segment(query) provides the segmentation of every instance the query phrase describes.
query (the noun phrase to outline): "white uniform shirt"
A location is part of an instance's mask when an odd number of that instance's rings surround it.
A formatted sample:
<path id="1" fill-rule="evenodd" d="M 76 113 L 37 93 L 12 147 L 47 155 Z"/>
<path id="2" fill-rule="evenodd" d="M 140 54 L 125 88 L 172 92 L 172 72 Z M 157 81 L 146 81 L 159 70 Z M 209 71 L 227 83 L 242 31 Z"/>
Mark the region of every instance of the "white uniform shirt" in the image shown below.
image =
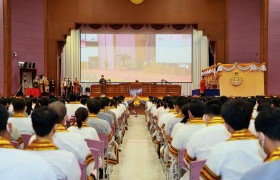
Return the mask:
<path id="1" fill-rule="evenodd" d="M 67 114 L 69 117 L 74 116 L 75 116 L 75 113 L 78 108 L 83 107 L 87 109 L 87 107 L 85 105 L 81 104 L 77 103 L 79 104 L 75 103 L 70 103 L 65 105 L 67 109 Z"/>
<path id="2" fill-rule="evenodd" d="M 56 176 L 53 170 L 47 161 L 40 157 L 29 152 L 26 152 L 21 150 L 0 148 L 0 157 L 1 161 L 0 166 L 0 179 L 3 180 L 19 180 L 17 179 L 24 180 L 57 180 Z"/>
<path id="3" fill-rule="evenodd" d="M 208 126 L 194 133 L 191 137 L 187 145 L 187 152 L 186 152 L 190 158 L 190 159 L 203 160 L 207 159 L 209 153 L 212 147 L 219 143 L 226 141 L 230 137 L 230 133 L 226 129 L 224 124 L 214 124 L 209 126 Z"/>
<path id="4" fill-rule="evenodd" d="M 74 154 L 78 162 L 85 163 L 88 156 L 91 153 L 83 137 L 77 134 L 70 132 L 57 132 L 54 134 L 53 141 L 54 143 L 59 149 L 64 150 L 70 152 Z M 92 171 L 94 167 L 94 161 L 87 166 L 87 174 L 89 175 Z"/>
<path id="5" fill-rule="evenodd" d="M 207 126 L 201 118 L 200 122 L 191 123 L 189 122 L 185 124 L 179 123 L 183 125 L 175 134 L 172 141 L 171 146 L 173 149 L 178 151 L 179 150 L 186 149 L 188 143 L 190 139 L 192 134 L 205 127 Z M 170 152 L 172 152 L 171 150 Z"/>
<path id="6" fill-rule="evenodd" d="M 202 171 L 202 176 L 206 174 L 211 176 L 210 174 L 215 177 L 220 175 L 223 180 L 239 180 L 244 173 L 261 164 L 263 160 L 259 153 L 260 148 L 259 143 L 257 139 L 249 139 L 247 140 L 232 140 L 226 141 L 216 145 L 212 148 L 205 165 Z"/>
<path id="7" fill-rule="evenodd" d="M 43 158 L 50 164 L 56 175 L 57 179 L 62 179 L 66 177 L 70 180 L 80 180 L 81 174 L 80 168 L 77 160 L 74 155 L 74 154 L 71 153 L 63 150 L 52 150 L 48 151 L 28 151 L 30 152 L 37 155 L 41 156 Z"/>
<path id="8" fill-rule="evenodd" d="M 83 127 L 83 125 L 80 129 L 76 126 L 72 126 L 68 128 L 69 131 L 73 133 L 78 134 L 83 137 L 85 138 L 83 139 L 98 140 L 99 142 L 99 137 L 95 129 L 91 127 Z"/>
<path id="9" fill-rule="evenodd" d="M 8 123 L 12 123 L 13 126 L 18 129 L 19 134 L 29 134 L 33 135 L 35 134 L 34 130 L 32 126 L 32 123 L 31 118 L 25 117 L 11 117 L 8 119 Z"/>

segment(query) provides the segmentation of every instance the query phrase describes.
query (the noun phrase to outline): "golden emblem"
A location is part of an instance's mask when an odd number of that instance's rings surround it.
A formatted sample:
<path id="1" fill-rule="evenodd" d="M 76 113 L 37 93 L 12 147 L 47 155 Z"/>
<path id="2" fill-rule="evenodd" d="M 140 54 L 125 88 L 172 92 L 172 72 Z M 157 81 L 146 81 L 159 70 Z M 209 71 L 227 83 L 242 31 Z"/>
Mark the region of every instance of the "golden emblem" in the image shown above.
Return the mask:
<path id="1" fill-rule="evenodd" d="M 243 78 L 239 76 L 238 72 L 237 71 L 236 69 L 234 76 L 230 79 L 230 81 L 233 86 L 238 86 L 242 84 L 243 82 Z"/>
<path id="2" fill-rule="evenodd" d="M 143 3 L 144 0 L 129 0 L 134 4 L 139 4 Z"/>

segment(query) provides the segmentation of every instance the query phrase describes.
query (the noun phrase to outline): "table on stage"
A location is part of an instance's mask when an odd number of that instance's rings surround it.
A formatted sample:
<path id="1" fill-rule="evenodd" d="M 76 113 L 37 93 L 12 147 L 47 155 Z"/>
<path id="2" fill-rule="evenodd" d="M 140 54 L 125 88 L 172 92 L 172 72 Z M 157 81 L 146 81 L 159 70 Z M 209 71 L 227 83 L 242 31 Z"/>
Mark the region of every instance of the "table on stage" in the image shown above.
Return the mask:
<path id="1" fill-rule="evenodd" d="M 41 96 L 41 93 L 39 88 L 26 88 L 25 91 L 25 95 L 27 96 L 34 95 L 32 96 L 37 97 Z"/>
<path id="2" fill-rule="evenodd" d="M 163 97 L 167 95 L 174 96 L 180 96 L 181 94 L 181 87 L 180 85 L 166 84 L 144 83 L 121 83 L 117 84 L 106 84 L 106 86 L 105 95 L 109 97 L 118 96 L 122 95 L 126 97 L 134 96 L 133 95 L 136 91 L 138 95 L 144 97 L 152 96 Z M 95 85 L 91 85 L 91 97 L 100 96 L 101 94 L 101 85 L 97 84 L 93 84 Z"/>
<path id="3" fill-rule="evenodd" d="M 220 96 L 220 89 L 205 89 L 205 96 Z M 192 96 L 199 96 L 200 94 L 200 89 L 194 89 L 196 90 L 192 90 Z"/>

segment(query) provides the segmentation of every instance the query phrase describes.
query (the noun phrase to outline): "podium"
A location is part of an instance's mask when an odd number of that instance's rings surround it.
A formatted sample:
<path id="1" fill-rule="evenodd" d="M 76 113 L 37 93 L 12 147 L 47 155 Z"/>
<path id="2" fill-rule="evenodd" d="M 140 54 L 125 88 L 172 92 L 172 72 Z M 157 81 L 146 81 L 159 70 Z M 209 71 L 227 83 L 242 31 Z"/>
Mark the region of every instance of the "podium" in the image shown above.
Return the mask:
<path id="1" fill-rule="evenodd" d="M 265 63 L 246 63 L 240 64 L 236 63 L 234 64 L 219 64 L 215 66 L 212 66 L 203 70 L 202 73 L 205 76 L 207 85 L 211 85 L 216 82 L 220 90 L 220 96 L 249 96 L 264 95 L 264 73 L 266 70 Z"/>

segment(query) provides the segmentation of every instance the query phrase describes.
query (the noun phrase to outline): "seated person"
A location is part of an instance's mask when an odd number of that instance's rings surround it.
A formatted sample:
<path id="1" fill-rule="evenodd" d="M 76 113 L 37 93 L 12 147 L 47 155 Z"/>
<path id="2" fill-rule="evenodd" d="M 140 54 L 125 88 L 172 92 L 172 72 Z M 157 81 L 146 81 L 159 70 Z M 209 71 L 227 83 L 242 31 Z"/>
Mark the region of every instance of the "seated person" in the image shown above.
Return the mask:
<path id="1" fill-rule="evenodd" d="M 204 119 L 207 125 L 207 127 L 203 128 L 200 130 L 195 132 L 191 137 L 188 143 L 187 144 L 186 150 L 185 157 L 186 162 L 190 163 L 192 161 L 199 160 L 203 160 L 207 159 L 209 153 L 212 147 L 221 142 L 225 141 L 231 136 L 224 125 L 224 121 L 220 114 L 221 112 L 221 105 L 220 101 L 216 100 L 211 100 L 207 102 L 206 101 L 204 115 L 203 119 Z"/>
<path id="2" fill-rule="evenodd" d="M 25 99 L 21 98 L 15 98 L 12 102 L 13 107 L 14 111 L 13 116 L 9 118 L 8 123 L 11 123 L 13 126 L 14 127 L 18 129 L 19 134 L 31 134 L 31 135 L 35 134 L 35 133 L 32 126 L 31 118 L 28 118 L 25 112 L 26 104 L 26 103 Z"/>
<path id="3" fill-rule="evenodd" d="M 87 125 L 87 121 L 89 116 L 89 113 L 87 109 L 83 107 L 81 107 L 77 109 L 75 113 L 76 121 L 75 125 L 68 128 L 69 131 L 74 133 L 77 134 L 78 134 L 85 138 L 83 139 L 95 140 L 99 140 L 99 137 L 95 129 Z"/>
<path id="4" fill-rule="evenodd" d="M 87 166 L 87 175 L 89 175 L 92 173 L 94 166 L 94 160 L 90 150 L 89 149 L 83 137 L 77 134 L 68 131 L 64 126 L 66 118 L 67 110 L 65 106 L 62 102 L 58 101 L 56 101 L 49 105 L 49 108 L 52 109 L 58 114 L 59 118 L 57 122 L 56 131 L 54 135 L 53 140 L 54 144 L 60 149 L 63 150 L 68 151 L 74 154 L 79 163 L 85 163 Z"/>
<path id="5" fill-rule="evenodd" d="M 78 101 L 77 100 L 77 95 L 75 94 L 72 94 L 68 95 L 68 100 L 69 98 L 70 102 L 66 104 L 67 111 L 67 115 L 70 117 L 75 116 L 75 114 L 76 110 L 80 107 L 85 107 L 87 106 L 83 105 Z"/>
<path id="6" fill-rule="evenodd" d="M 52 139 L 55 132 L 56 124 L 59 117 L 55 111 L 46 107 L 41 107 L 36 109 L 32 114 L 32 122 L 36 135 L 36 139 L 25 149 L 30 152 L 40 156 L 49 162 L 54 171 L 56 175 L 57 179 L 61 179 L 66 178 L 68 179 L 79 180 L 81 176 L 80 168 L 77 160 L 73 154 L 69 152 L 63 150 L 59 150 L 57 146 L 53 144 Z"/>
<path id="7" fill-rule="evenodd" d="M 204 113 L 204 105 L 201 101 L 197 100 L 194 100 L 190 102 L 189 107 L 188 105 L 184 105 L 182 109 L 183 114 L 189 115 L 189 119 L 187 123 L 182 126 L 175 134 L 173 139 L 172 140 L 169 150 L 170 154 L 174 156 L 174 158 L 176 158 L 178 154 L 178 150 L 185 149 L 186 149 L 188 143 L 192 134 L 201 129 L 207 126 L 206 125 L 206 124 L 202 118 L 202 117 Z"/>
<path id="8" fill-rule="evenodd" d="M 248 101 L 241 99 L 235 99 L 231 100 L 224 104 L 221 114 L 225 121 L 225 125 L 228 130 L 231 134 L 231 137 L 226 141 L 220 143 L 213 147 L 201 172 L 201 177 L 204 179 L 230 179 L 235 180 L 239 179 L 245 172 L 261 164 L 262 160 L 260 153 L 260 148 L 259 143 L 255 136 L 248 129 L 253 109 L 253 107 Z"/>
<path id="9" fill-rule="evenodd" d="M 104 134 L 108 136 L 108 141 L 110 145 L 109 148 L 109 152 L 108 163 L 113 164 L 118 164 L 119 160 L 118 146 L 116 142 L 114 140 L 114 135 L 108 122 L 102 119 L 99 119 L 97 114 L 99 113 L 100 109 L 100 102 L 96 100 L 90 100 L 87 102 L 87 106 L 90 113 L 87 123 L 88 126 L 95 128 L 98 134 Z"/>
<path id="10" fill-rule="evenodd" d="M 100 100 L 100 105 L 101 105 L 100 107 L 101 109 L 99 113 L 97 114 L 100 119 L 104 119 L 105 120 L 109 123 L 111 127 L 114 125 L 114 119 L 112 115 L 107 112 L 105 111 L 107 111 L 107 107 L 109 104 L 109 98 L 105 97 L 102 97 Z"/>
<path id="11" fill-rule="evenodd" d="M 280 173 L 279 175 L 280 169 L 280 111 L 276 109 L 270 108 L 260 112 L 255 121 L 255 125 L 259 140 L 259 142 L 264 150 L 266 154 L 268 154 L 267 158 L 265 159 L 264 163 L 254 168 L 247 172 L 242 176 L 241 180 L 276 180 L 280 179 Z"/>
<path id="12" fill-rule="evenodd" d="M 2 105 L 0 105 L 0 115 L 1 113 L 0 120 L 0 157 L 1 161 L 0 172 L 0 179 L 7 180 L 17 180 L 15 179 L 28 180 L 32 179 L 41 180 L 57 180 L 55 174 L 49 164 L 45 160 L 40 157 L 24 151 L 15 149 L 13 145 L 10 142 L 11 138 L 10 134 L 7 130 L 7 123 L 9 114 L 6 108 Z"/>

